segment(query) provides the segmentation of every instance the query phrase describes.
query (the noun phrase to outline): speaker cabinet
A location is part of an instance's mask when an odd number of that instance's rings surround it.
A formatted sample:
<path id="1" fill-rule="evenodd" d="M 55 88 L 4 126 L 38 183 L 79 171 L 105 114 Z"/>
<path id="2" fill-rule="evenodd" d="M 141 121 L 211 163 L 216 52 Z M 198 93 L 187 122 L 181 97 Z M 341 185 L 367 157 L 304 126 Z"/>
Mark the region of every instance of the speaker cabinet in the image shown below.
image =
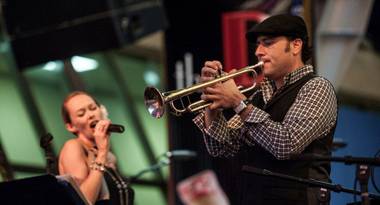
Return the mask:
<path id="1" fill-rule="evenodd" d="M 10 42 L 17 65 L 21 69 L 48 61 L 67 58 L 71 56 L 120 47 L 123 45 L 129 44 L 146 35 L 165 28 L 167 24 L 163 9 L 159 1 L 155 0 L 136 1 L 126 0 L 36 0 L 32 1 L 14 0 L 3 0 L 2 7 L 7 31 L 10 38 Z"/>

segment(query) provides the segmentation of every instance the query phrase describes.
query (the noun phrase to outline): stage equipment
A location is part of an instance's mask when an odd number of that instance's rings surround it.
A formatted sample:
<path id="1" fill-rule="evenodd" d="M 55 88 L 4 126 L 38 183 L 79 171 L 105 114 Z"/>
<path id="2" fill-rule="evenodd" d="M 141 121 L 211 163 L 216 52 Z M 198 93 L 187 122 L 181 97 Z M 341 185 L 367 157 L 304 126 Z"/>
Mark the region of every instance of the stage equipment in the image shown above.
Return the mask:
<path id="1" fill-rule="evenodd" d="M 305 184 L 311 187 L 318 187 L 323 188 L 334 191 L 335 192 L 343 192 L 357 195 L 361 195 L 363 194 L 361 191 L 353 190 L 345 188 L 338 184 L 333 184 L 325 182 L 312 179 L 306 179 L 292 176 L 274 172 L 265 169 L 261 169 L 254 167 L 245 165 L 242 169 L 245 172 L 260 175 L 272 177 L 295 182 L 298 183 Z M 368 198 L 372 198 L 376 200 L 380 200 L 380 195 L 375 194 L 371 193 L 366 193 Z"/>
<path id="2" fill-rule="evenodd" d="M 197 153 L 195 151 L 189 150 L 173 150 L 162 154 L 158 157 L 157 163 L 154 164 L 145 169 L 142 170 L 135 175 L 131 177 L 130 176 L 129 182 L 133 182 L 140 178 L 140 177 L 146 173 L 153 172 L 155 172 L 164 167 L 169 165 L 172 161 L 185 161 L 193 159 L 197 157 Z"/>
<path id="3" fill-rule="evenodd" d="M 44 151 L 46 163 L 46 173 L 49 174 L 54 174 L 54 175 L 58 174 L 57 165 L 57 160 L 52 149 L 52 144 L 53 136 L 49 133 L 45 133 L 40 139 L 40 146 Z"/>
<path id="4" fill-rule="evenodd" d="M 75 55 L 80 55 L 117 48 L 133 43 L 137 40 L 154 32 L 165 29 L 167 25 L 166 19 L 163 7 L 160 1 L 156 0 L 103 0 L 99 1 L 85 0 L 56 0 L 52 1 L 48 0 L 35 0 L 31 1 L 17 0 L 2 0 L 1 6 L 5 28 L 9 37 L 10 43 L 16 63 L 19 69 L 23 70 L 29 67 L 50 61 L 57 60 L 63 60 Z"/>
<path id="5" fill-rule="evenodd" d="M 69 204 L 74 205 L 90 205 L 90 203 L 84 196 L 77 185 L 72 177 L 68 175 L 57 176 L 49 175 L 43 175 L 39 176 L 27 178 L 6 182 L 0 183 L 0 196 L 2 205 L 16 205 L 27 204 L 50 205 L 52 204 L 57 205 L 65 205 Z"/>
<path id="6" fill-rule="evenodd" d="M 345 157 L 328 156 L 316 154 L 304 154 L 302 155 L 295 156 L 291 158 L 292 160 L 311 161 L 325 161 L 342 162 L 347 165 L 357 164 L 356 169 L 356 177 L 359 181 L 360 185 L 360 191 L 363 205 L 368 205 L 372 203 L 370 198 L 377 199 L 375 200 L 380 200 L 380 196 L 371 194 L 368 191 L 368 180 L 371 175 L 371 171 L 370 166 L 380 166 L 380 158 L 377 157 L 373 158 L 361 157 L 343 156 Z M 356 200 L 357 193 L 353 193 Z M 356 186 L 356 179 L 355 184 Z"/>
<path id="7" fill-rule="evenodd" d="M 347 165 L 356 164 L 362 164 L 369 165 L 380 166 L 380 158 L 375 158 L 359 157 L 355 157 L 348 155 L 343 157 L 333 156 L 328 156 L 317 154 L 302 154 L 304 155 L 299 155 L 291 157 L 292 160 L 312 161 L 324 161 L 341 162 Z"/>
<path id="8" fill-rule="evenodd" d="M 145 105 L 148 111 L 152 116 L 156 118 L 160 118 L 164 115 L 165 111 L 165 104 L 169 103 L 172 110 L 173 114 L 179 116 L 185 113 L 191 113 L 196 112 L 207 107 L 213 103 L 201 100 L 191 103 L 191 100 L 189 99 L 189 95 L 195 92 L 200 91 L 205 88 L 209 87 L 217 83 L 223 82 L 241 75 L 247 73 L 252 73 L 254 80 L 253 85 L 247 88 L 239 87 L 240 93 L 245 93 L 255 88 L 256 84 L 255 80 L 257 76 L 256 69 L 261 69 L 263 65 L 263 62 L 258 62 L 257 64 L 250 66 L 245 67 L 240 69 L 234 73 L 230 74 L 222 74 L 218 76 L 213 80 L 201 83 L 196 84 L 192 86 L 182 89 L 171 91 L 161 93 L 159 90 L 153 87 L 146 87 L 144 94 L 144 99 Z M 173 103 L 177 100 L 179 100 L 182 107 L 178 107 Z M 183 97 L 187 97 L 189 103 L 186 107 L 184 102 Z"/>

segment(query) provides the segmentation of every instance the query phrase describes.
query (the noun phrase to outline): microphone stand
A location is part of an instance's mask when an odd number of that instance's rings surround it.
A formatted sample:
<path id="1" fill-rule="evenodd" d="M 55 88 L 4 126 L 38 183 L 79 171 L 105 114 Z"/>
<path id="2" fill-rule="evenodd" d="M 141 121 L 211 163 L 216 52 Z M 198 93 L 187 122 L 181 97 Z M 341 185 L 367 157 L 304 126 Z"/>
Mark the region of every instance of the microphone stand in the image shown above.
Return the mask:
<path id="1" fill-rule="evenodd" d="M 167 157 L 160 160 L 156 163 L 152 165 L 147 168 L 140 171 L 136 174 L 130 177 L 126 178 L 125 179 L 128 187 L 130 187 L 130 183 L 131 184 L 137 181 L 138 181 L 139 178 L 146 173 L 151 172 L 155 172 L 164 167 L 170 164 L 170 161 Z M 132 202 L 134 201 L 134 196 L 135 196 L 134 192 L 132 188 L 130 188 L 132 192 L 133 192 L 131 196 L 132 198 Z M 134 203 L 130 203 L 132 204 Z"/>
<path id="2" fill-rule="evenodd" d="M 314 154 L 313 155 L 309 154 L 305 154 L 303 155 L 295 156 L 290 159 L 295 160 L 314 161 L 325 161 L 342 162 L 347 165 L 356 164 L 364 164 L 369 165 L 380 166 L 380 158 L 375 158 L 357 157 L 353 157 L 349 155 L 343 157 L 329 156 Z"/>
<path id="3" fill-rule="evenodd" d="M 49 133 L 47 133 L 40 138 L 40 147 L 44 149 L 46 162 L 46 170 L 47 174 L 54 174 L 54 175 L 58 173 L 56 167 L 56 160 L 53 153 L 51 146 L 51 143 L 53 139 L 53 136 Z"/>
<path id="4" fill-rule="evenodd" d="M 335 192 L 343 192 L 357 195 L 361 195 L 363 193 L 360 191 L 345 188 L 343 187 L 339 184 L 333 184 L 325 182 L 312 179 L 306 179 L 292 176 L 274 172 L 264 169 L 260 169 L 250 166 L 244 165 L 242 168 L 243 171 L 250 173 L 261 175 L 274 177 L 286 180 L 304 184 L 308 185 L 312 187 L 319 187 L 331 190 Z M 368 193 L 367 191 L 368 197 L 368 198 L 379 199 L 380 199 L 380 195 L 372 194 L 374 193 Z"/>
<path id="5" fill-rule="evenodd" d="M 369 166 L 365 164 L 360 164 L 362 165 L 357 165 L 356 172 L 357 172 L 356 174 L 359 181 L 361 193 L 362 205 L 370 205 L 369 199 L 368 188 L 368 181 L 370 174 L 370 168 Z"/>
<path id="6" fill-rule="evenodd" d="M 143 174 L 150 172 L 154 172 L 157 171 L 162 168 L 169 165 L 170 164 L 170 160 L 167 158 L 163 158 L 156 163 L 152 165 L 147 168 L 140 171 L 136 174 L 135 175 L 130 177 L 129 182 L 131 182 L 135 181 L 140 178 Z"/>
<path id="7" fill-rule="evenodd" d="M 362 201 L 361 205 L 369 205 L 370 203 L 368 189 L 368 180 L 370 176 L 370 169 L 369 165 L 378 166 L 380 166 L 380 158 L 353 157 L 348 155 L 343 157 L 329 156 L 327 156 L 315 154 L 309 155 L 311 154 L 306 154 L 302 155 L 296 156 L 292 158 L 293 160 L 316 161 L 327 161 L 342 162 L 347 165 L 356 164 L 357 164 L 356 169 L 356 176 L 359 180 L 360 188 L 361 192 L 360 193 Z"/>
<path id="8" fill-rule="evenodd" d="M 142 170 L 135 175 L 130 178 L 130 182 L 135 181 L 144 174 L 148 172 L 153 172 L 157 171 L 162 168 L 169 165 L 173 160 L 188 160 L 193 158 L 197 156 L 196 152 L 189 150 L 172 150 L 159 155 L 157 163 L 154 164 L 145 169 Z"/>

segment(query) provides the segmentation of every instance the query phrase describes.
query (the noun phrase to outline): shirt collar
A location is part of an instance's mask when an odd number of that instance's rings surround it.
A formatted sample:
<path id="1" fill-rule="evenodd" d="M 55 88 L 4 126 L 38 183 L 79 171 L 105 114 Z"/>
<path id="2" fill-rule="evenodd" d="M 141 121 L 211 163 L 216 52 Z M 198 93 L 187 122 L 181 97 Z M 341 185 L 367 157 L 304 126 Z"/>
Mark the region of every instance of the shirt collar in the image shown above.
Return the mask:
<path id="1" fill-rule="evenodd" d="M 311 65 L 305 65 L 284 76 L 284 84 L 280 89 L 280 90 L 285 87 L 292 84 L 300 79 L 306 75 L 313 72 L 313 66 Z M 261 84 L 261 89 L 263 93 L 263 98 L 265 103 L 266 103 L 272 98 L 274 93 L 276 90 L 275 82 L 274 81 L 267 78 L 264 78 L 263 82 Z"/>

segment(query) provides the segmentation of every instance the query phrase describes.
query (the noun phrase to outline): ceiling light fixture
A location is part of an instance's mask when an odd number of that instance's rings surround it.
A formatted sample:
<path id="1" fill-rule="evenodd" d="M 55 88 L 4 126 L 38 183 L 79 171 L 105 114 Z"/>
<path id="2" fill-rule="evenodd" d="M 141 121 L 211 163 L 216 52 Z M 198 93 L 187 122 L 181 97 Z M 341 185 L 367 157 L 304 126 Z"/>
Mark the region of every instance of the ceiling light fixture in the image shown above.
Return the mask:
<path id="1" fill-rule="evenodd" d="M 79 72 L 83 72 L 96 69 L 98 67 L 98 63 L 96 60 L 89 58 L 78 56 L 74 56 L 71 58 L 71 62 L 75 71 Z"/>

